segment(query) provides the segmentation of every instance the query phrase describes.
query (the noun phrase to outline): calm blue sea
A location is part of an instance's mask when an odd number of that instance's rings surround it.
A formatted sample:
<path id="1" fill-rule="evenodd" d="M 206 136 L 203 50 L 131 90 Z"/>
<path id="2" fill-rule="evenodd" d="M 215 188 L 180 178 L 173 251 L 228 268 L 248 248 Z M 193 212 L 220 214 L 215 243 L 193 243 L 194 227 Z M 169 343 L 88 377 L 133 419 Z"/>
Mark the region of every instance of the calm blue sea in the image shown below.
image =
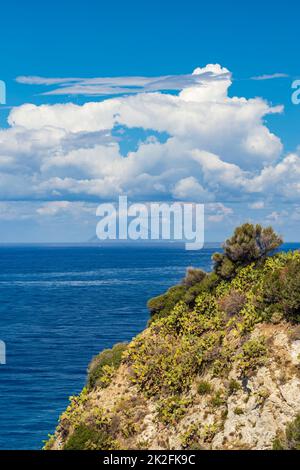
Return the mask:
<path id="1" fill-rule="evenodd" d="M 146 306 L 147 299 L 159 294 L 176 283 L 184 276 L 186 267 L 191 265 L 210 270 L 213 248 L 207 248 L 200 251 L 188 252 L 181 247 L 170 246 L 136 247 L 56 246 L 1 246 L 0 251 L 0 339 L 6 342 L 7 350 L 7 365 L 0 365 L 0 449 L 39 449 L 49 433 L 53 432 L 60 414 L 66 407 L 69 395 L 78 393 L 85 383 L 87 366 L 93 355 L 117 342 L 129 340 L 145 327 L 148 317 Z"/>

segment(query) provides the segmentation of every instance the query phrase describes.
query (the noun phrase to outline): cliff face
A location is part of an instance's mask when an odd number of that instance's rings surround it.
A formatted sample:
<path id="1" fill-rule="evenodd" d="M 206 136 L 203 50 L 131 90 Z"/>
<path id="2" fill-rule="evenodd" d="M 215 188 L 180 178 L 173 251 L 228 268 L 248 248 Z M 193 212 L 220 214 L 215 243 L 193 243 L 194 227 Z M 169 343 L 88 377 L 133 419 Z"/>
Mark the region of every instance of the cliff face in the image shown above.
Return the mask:
<path id="1" fill-rule="evenodd" d="M 291 444 L 291 427 L 300 412 L 300 327 L 298 321 L 300 290 L 300 254 L 296 252 L 273 256 L 258 266 L 253 264 L 240 269 L 232 280 L 223 280 L 213 275 L 197 276 L 196 283 L 184 289 L 180 285 L 181 299 L 172 306 L 170 295 L 156 303 L 155 318 L 148 328 L 128 345 L 118 345 L 110 351 L 106 351 L 92 361 L 87 386 L 79 397 L 73 397 L 68 408 L 61 417 L 56 431 L 45 446 L 49 449 L 264 449 L 296 447 L 300 442 Z"/>

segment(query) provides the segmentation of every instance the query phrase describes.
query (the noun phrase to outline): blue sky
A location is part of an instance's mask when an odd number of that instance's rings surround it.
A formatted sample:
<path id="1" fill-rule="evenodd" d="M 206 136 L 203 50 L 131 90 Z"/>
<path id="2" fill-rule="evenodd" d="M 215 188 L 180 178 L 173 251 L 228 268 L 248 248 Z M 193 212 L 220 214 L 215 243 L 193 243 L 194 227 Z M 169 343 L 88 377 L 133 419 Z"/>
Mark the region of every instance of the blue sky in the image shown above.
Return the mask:
<path id="1" fill-rule="evenodd" d="M 150 2 L 54 1 L 39 8 L 36 2 L 6 2 L 1 7 L 0 52 L 0 78 L 7 84 L 7 106 L 0 106 L 0 123 L 3 131 L 0 145 L 1 203 L 0 207 L 1 241 L 84 241 L 94 234 L 96 222 L 93 210 L 97 199 L 110 199 L 120 191 L 127 191 L 132 199 L 171 198 L 187 198 L 187 186 L 207 203 L 211 220 L 207 224 L 207 241 L 220 240 L 230 232 L 233 226 L 245 219 L 271 222 L 289 240 L 299 240 L 300 203 L 297 193 L 299 130 L 300 107 L 291 103 L 291 83 L 300 76 L 298 39 L 300 4 L 296 1 L 275 2 L 197 1 L 155 1 Z M 227 91 L 229 98 L 235 96 L 248 100 L 256 97 L 267 101 L 269 108 L 283 105 L 281 112 L 259 112 L 259 102 L 246 122 L 242 121 L 250 105 L 236 117 L 230 108 L 224 119 L 238 120 L 231 141 L 227 139 L 226 122 L 221 123 L 224 134 L 210 131 L 197 140 L 191 128 L 184 137 L 173 123 L 151 127 L 154 103 L 126 102 L 122 103 L 121 122 L 107 127 L 112 136 L 111 146 L 119 145 L 123 156 L 129 151 L 137 151 L 140 143 L 151 145 L 132 158 L 132 165 L 140 166 L 140 171 L 150 175 L 146 192 L 133 190 L 129 180 L 117 180 L 118 171 L 133 174 L 132 168 L 121 169 L 104 177 L 89 159 L 89 172 L 84 167 L 84 150 L 109 145 L 102 140 L 105 126 L 81 128 L 74 124 L 62 137 L 47 129 L 55 124 L 49 121 L 49 111 L 59 103 L 74 103 L 79 107 L 88 102 L 114 101 L 120 95 L 58 94 L 44 95 L 60 88 L 64 84 L 27 84 L 22 80 L 16 81 L 17 77 L 71 78 L 124 77 L 157 77 L 189 75 L 198 67 L 204 70 L 207 64 L 219 64 L 233 75 Z M 169 137 L 184 141 L 183 160 L 186 152 L 209 152 L 221 160 L 217 176 L 207 170 L 208 154 L 195 181 L 195 167 L 189 163 L 184 174 L 176 156 L 177 179 L 153 179 L 173 165 L 164 152 L 171 152 L 170 148 L 159 148 Z M 24 103 L 48 106 L 47 110 L 36 118 L 43 124 L 32 129 L 33 108 L 21 108 Z M 71 178 L 83 186 L 83 181 L 93 181 L 87 190 L 78 190 L 78 184 L 67 190 L 61 188 Z M 138 106 L 146 107 L 147 124 L 143 124 L 143 119 L 133 119 L 132 110 Z M 68 169 L 62 162 L 45 161 L 60 151 L 69 159 Z M 90 186 L 111 184 L 112 178 L 117 189 L 96 191 Z M 60 177 L 60 189 L 44 190 L 55 177 Z M 156 164 L 149 169 L 148 162 L 152 148 L 158 152 Z M 239 158 L 238 151 L 246 140 L 249 152 Z M 230 189 L 228 171 L 234 180 L 241 179 L 240 185 Z M 250 78 L 283 74 L 281 78 L 258 80 Z M 260 146 L 252 160 L 250 148 L 252 144 Z M 26 150 L 21 158 L 17 145 L 22 141 Z M 264 135 L 266 129 L 281 142 Z M 151 183 L 155 189 L 160 184 L 165 189 L 151 192 Z M 168 92 L 168 96 L 178 96 L 179 89 Z M 214 144 L 218 138 L 227 140 L 227 144 Z M 36 150 L 33 142 L 45 140 Z M 110 158 L 117 161 L 117 156 L 109 149 Z M 89 107 L 91 119 L 101 119 L 94 116 Z M 40 147 L 47 147 L 47 157 Z M 127 103 L 131 106 L 131 115 L 127 111 Z M 165 102 L 159 102 L 163 113 Z M 148 140 L 157 139 L 156 146 Z M 19 175 L 29 176 L 24 181 Z M 294 175 L 290 182 L 287 175 Z M 248 134 L 240 134 L 249 128 Z M 102 159 L 98 155 L 89 158 Z"/>

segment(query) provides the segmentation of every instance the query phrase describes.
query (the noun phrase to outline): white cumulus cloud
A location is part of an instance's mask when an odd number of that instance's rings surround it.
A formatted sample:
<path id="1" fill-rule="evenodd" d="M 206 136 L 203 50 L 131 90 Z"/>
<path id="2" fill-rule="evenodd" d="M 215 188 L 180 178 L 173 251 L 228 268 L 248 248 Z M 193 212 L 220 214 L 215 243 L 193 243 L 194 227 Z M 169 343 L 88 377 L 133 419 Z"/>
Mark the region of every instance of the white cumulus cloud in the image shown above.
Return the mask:
<path id="1" fill-rule="evenodd" d="M 271 106 L 262 98 L 229 97 L 228 90 L 231 84 L 231 72 L 217 64 L 210 64 L 205 67 L 195 69 L 192 74 L 184 76 L 152 77 L 136 77 L 109 79 L 46 79 L 39 77 L 20 77 L 18 82 L 45 85 L 57 85 L 64 91 L 66 86 L 139 87 L 139 93 L 90 102 L 80 105 L 70 103 L 38 106 L 29 103 L 12 109 L 8 118 L 9 128 L 0 130 L 0 199 L 5 200 L 91 201 L 113 199 L 123 193 L 136 200 L 192 200 L 196 202 L 231 201 L 248 201 L 250 205 L 269 197 L 295 200 L 300 198 L 300 159 L 297 153 L 284 156 L 281 140 L 269 130 L 265 122 L 266 115 L 283 112 L 281 106 Z M 136 138 L 136 146 L 129 146 L 124 154 L 122 148 L 131 132 L 147 132 L 147 138 Z M 64 205 L 50 206 L 39 211 L 57 211 L 64 209 Z M 178 94 L 162 93 L 158 90 L 180 90 Z"/>

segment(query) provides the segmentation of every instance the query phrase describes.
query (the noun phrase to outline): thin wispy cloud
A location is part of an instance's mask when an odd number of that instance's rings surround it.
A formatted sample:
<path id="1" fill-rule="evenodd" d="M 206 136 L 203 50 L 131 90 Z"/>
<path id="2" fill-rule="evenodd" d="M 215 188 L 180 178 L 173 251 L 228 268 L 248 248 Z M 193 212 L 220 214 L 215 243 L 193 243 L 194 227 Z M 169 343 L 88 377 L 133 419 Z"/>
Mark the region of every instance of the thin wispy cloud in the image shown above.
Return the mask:
<path id="1" fill-rule="evenodd" d="M 260 81 L 265 80 L 269 80 L 283 78 L 289 78 L 289 75 L 285 73 L 275 73 L 273 74 L 266 74 L 258 76 L 251 77 L 251 80 L 255 80 Z"/>
<path id="2" fill-rule="evenodd" d="M 123 77 L 106 77 L 84 78 L 56 78 L 33 76 L 20 76 L 15 79 L 19 83 L 28 85 L 51 86 L 56 86 L 52 89 L 41 93 L 43 95 L 73 95 L 98 96 L 126 94 L 132 94 L 161 91 L 177 91 L 189 87 L 204 85 L 209 82 L 227 80 L 231 78 L 230 72 L 215 73 L 211 71 L 197 73 L 197 70 L 192 74 L 171 75 L 154 77 L 133 76 Z"/>
<path id="3" fill-rule="evenodd" d="M 37 76 L 18 76 L 16 79 L 17 82 L 22 84 L 33 85 L 54 85 L 66 83 L 69 83 L 80 80 L 79 78 L 49 78 Z"/>
<path id="4" fill-rule="evenodd" d="M 36 86 L 51 87 L 51 89 L 43 91 L 40 94 L 44 96 L 68 96 L 72 95 L 91 96 L 110 96 L 165 91 L 179 91 L 185 88 L 198 87 L 213 82 L 232 80 L 232 75 L 228 72 L 217 73 L 212 71 L 202 72 L 196 70 L 193 74 L 187 74 L 171 75 L 151 77 L 140 76 L 110 77 L 96 77 L 92 78 L 76 77 L 52 77 L 30 76 L 17 76 L 16 81 L 21 84 Z M 266 74 L 250 77 L 248 80 L 260 81 L 278 79 L 290 78 L 290 75 L 283 73 L 274 73 L 272 74 Z"/>

